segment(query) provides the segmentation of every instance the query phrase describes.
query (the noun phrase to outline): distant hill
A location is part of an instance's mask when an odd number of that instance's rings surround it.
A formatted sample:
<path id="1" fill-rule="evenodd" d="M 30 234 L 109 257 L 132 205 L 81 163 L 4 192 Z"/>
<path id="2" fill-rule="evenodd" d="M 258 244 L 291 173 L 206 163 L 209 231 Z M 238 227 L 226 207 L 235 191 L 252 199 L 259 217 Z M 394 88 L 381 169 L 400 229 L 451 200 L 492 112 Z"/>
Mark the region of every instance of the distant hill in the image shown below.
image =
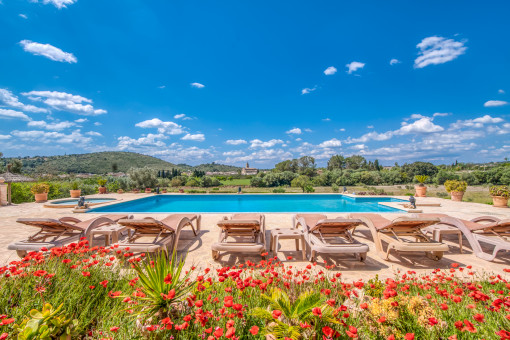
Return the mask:
<path id="1" fill-rule="evenodd" d="M 42 157 L 27 157 L 21 158 L 23 165 L 23 172 L 29 173 L 46 174 L 75 173 L 87 173 L 102 174 L 110 172 L 126 172 L 132 167 L 142 167 L 147 166 L 159 169 L 166 169 L 177 168 L 176 165 L 154 157 L 136 153 L 128 152 L 98 152 L 94 153 L 65 155 Z M 10 158 L 3 159 L 8 163 Z"/>
<path id="2" fill-rule="evenodd" d="M 185 171 L 197 169 L 203 171 L 236 171 L 240 169 L 239 167 L 217 164 L 204 164 L 196 166 L 181 164 L 176 165 L 158 158 L 133 152 L 122 152 L 110 151 L 82 154 L 77 154 L 53 156 L 43 156 L 16 158 L 23 160 L 23 173 L 50 174 L 73 173 L 85 173 L 102 174 L 110 172 L 126 172 L 132 167 L 137 168 L 147 166 L 157 169 L 168 170 L 175 168 Z M 3 161 L 8 164 L 13 158 L 4 158 Z"/>

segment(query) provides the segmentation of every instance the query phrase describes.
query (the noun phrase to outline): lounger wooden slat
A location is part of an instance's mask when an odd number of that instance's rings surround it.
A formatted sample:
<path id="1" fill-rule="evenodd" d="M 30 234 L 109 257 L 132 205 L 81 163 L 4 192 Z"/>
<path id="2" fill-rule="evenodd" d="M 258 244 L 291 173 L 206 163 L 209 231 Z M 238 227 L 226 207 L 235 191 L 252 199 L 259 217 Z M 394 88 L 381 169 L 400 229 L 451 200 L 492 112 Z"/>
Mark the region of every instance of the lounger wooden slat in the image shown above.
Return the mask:
<path id="1" fill-rule="evenodd" d="M 375 244 L 378 255 L 383 259 L 388 260 L 391 251 L 404 252 L 425 252 L 426 256 L 434 260 L 440 260 L 445 252 L 449 249 L 447 245 L 435 240 L 431 240 L 423 231 L 423 229 L 435 224 L 439 223 L 439 219 L 432 217 L 399 217 L 392 220 L 387 219 L 379 214 L 371 213 L 352 213 L 349 217 L 361 220 L 370 230 Z M 384 251 L 383 242 L 387 244 L 386 251 Z"/>
<path id="2" fill-rule="evenodd" d="M 349 219 L 343 218 L 327 219 L 327 215 L 317 214 L 297 214 L 293 216 L 293 227 L 298 229 L 301 228 L 305 235 L 305 241 L 309 249 L 310 255 L 309 260 L 314 261 L 317 253 L 322 253 L 331 255 L 348 254 L 353 254 L 361 261 L 366 260 L 366 255 L 369 249 L 368 245 L 361 243 L 352 237 L 352 232 L 356 226 L 362 224 L 362 221 L 357 219 Z"/>

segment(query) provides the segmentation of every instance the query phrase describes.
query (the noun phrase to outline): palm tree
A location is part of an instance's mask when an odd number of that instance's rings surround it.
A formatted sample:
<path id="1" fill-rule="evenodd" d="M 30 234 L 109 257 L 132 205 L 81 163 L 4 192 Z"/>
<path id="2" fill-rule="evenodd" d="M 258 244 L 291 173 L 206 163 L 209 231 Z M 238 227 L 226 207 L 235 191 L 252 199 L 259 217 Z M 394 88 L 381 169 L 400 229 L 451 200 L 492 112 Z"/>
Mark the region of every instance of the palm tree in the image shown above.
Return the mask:
<path id="1" fill-rule="evenodd" d="M 272 289 L 269 295 L 261 294 L 261 298 L 269 304 L 266 310 L 258 307 L 253 310 L 252 314 L 266 322 L 264 329 L 264 333 L 271 336 L 276 340 L 288 338 L 295 340 L 306 339 L 312 339 L 316 333 L 315 324 L 320 320 L 325 323 L 334 324 L 339 324 L 338 320 L 334 316 L 334 309 L 323 302 L 323 297 L 320 293 L 310 291 L 302 293 L 292 302 L 287 293 L 279 289 Z M 278 317 L 279 311 L 281 313 Z"/>

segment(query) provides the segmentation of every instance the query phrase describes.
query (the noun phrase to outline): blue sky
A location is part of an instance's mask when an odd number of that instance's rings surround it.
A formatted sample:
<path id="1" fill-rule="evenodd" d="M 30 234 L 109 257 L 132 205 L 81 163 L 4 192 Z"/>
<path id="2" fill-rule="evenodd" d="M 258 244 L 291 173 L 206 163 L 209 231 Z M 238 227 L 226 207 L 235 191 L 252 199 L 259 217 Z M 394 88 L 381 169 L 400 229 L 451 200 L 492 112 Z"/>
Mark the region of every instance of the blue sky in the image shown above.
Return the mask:
<path id="1" fill-rule="evenodd" d="M 388 165 L 419 160 L 437 162 L 502 160 L 510 151 L 510 26 L 508 1 L 340 1 L 200 1 L 0 0 L 0 150 L 7 156 L 46 155 L 113 150 L 133 151 L 153 155 L 175 163 L 197 164 L 211 161 L 239 165 L 249 162 L 255 167 L 269 167 L 284 159 L 312 155 L 321 166 L 334 154 L 360 154 Z"/>

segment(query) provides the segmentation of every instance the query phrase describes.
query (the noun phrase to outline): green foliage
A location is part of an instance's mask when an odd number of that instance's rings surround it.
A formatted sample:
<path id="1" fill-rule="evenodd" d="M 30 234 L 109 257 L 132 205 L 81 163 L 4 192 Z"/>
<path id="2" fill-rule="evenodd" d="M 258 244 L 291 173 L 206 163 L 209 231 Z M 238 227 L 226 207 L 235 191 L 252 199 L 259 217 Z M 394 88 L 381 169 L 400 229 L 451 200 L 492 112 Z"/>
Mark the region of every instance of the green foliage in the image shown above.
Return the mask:
<path id="1" fill-rule="evenodd" d="M 366 164 L 366 159 L 362 156 L 358 155 L 355 155 L 348 157 L 345 159 L 346 167 L 349 169 L 359 169 L 364 168 L 364 167 Z"/>
<path id="2" fill-rule="evenodd" d="M 293 301 L 286 292 L 279 289 L 271 289 L 270 295 L 264 294 L 260 295 L 261 299 L 268 304 L 267 308 L 256 307 L 251 314 L 265 322 L 265 326 L 263 330 L 263 334 L 271 336 L 278 340 L 282 340 L 288 338 L 295 340 L 304 338 L 309 339 L 313 338 L 317 332 L 316 327 L 302 328 L 301 324 L 317 325 L 320 321 L 331 325 L 340 323 L 334 316 L 334 309 L 328 305 L 324 303 L 324 299 L 320 292 L 307 291 L 302 293 Z M 273 311 L 281 311 L 281 316 L 277 318 L 273 318 Z M 321 317 L 313 313 L 314 308 L 319 308 L 321 312 Z"/>
<path id="3" fill-rule="evenodd" d="M 36 183 L 31 186 L 30 192 L 35 195 L 36 194 L 40 194 L 47 193 L 50 191 L 50 187 L 48 183 L 44 182 L 40 183 Z"/>
<path id="4" fill-rule="evenodd" d="M 298 187 L 302 189 L 304 193 L 305 192 L 309 192 L 310 191 L 305 191 L 305 189 L 309 190 L 311 186 L 312 190 L 313 188 L 311 185 L 310 179 L 308 176 L 304 175 L 301 175 L 292 180 L 291 185 L 293 187 Z"/>
<path id="5" fill-rule="evenodd" d="M 442 169 L 435 175 L 434 182 L 437 184 L 441 185 L 445 183 L 446 181 L 451 180 L 458 180 L 459 178 L 459 176 L 453 172 Z"/>
<path id="6" fill-rule="evenodd" d="M 375 277 L 371 278 L 364 287 L 365 288 L 365 292 L 368 296 L 372 297 L 377 298 L 383 297 L 382 296 L 385 289 L 385 283 L 379 279 L 378 275 L 376 273 Z"/>
<path id="7" fill-rule="evenodd" d="M 341 155 L 333 155 L 329 160 L 327 164 L 327 169 L 330 170 L 340 169 L 340 170 L 345 168 L 346 162 L 345 158 Z"/>
<path id="8" fill-rule="evenodd" d="M 404 172 L 406 172 L 409 178 L 413 178 L 417 175 L 426 175 L 430 177 L 434 177 L 437 173 L 439 171 L 437 167 L 433 164 L 429 162 L 413 162 L 415 163 L 407 164 L 407 163 L 402 166 L 401 169 Z"/>
<path id="9" fill-rule="evenodd" d="M 489 188 L 489 192 L 491 196 L 499 196 L 509 198 L 510 196 L 510 194 L 509 187 L 505 185 L 506 186 L 492 186 Z"/>
<path id="10" fill-rule="evenodd" d="M 23 162 L 19 159 L 12 159 L 10 163 L 10 172 L 14 173 L 21 174 L 23 166 Z"/>
<path id="11" fill-rule="evenodd" d="M 65 340 L 69 336 L 75 335 L 74 331 L 75 331 L 79 321 L 75 319 L 74 320 L 66 318 L 65 313 L 62 312 L 63 304 L 60 305 L 57 309 L 53 309 L 52 305 L 48 303 L 45 303 L 41 311 L 34 309 L 30 310 L 30 317 L 25 318 L 20 325 L 14 325 L 15 332 L 18 333 L 18 340 L 25 340 L 38 339 L 43 340 L 58 339 Z"/>
<path id="12" fill-rule="evenodd" d="M 420 184 L 420 186 L 424 186 L 423 185 L 429 178 L 429 176 L 425 175 L 415 175 L 415 177 L 414 177 Z"/>
<path id="13" fill-rule="evenodd" d="M 156 170 L 146 166 L 142 168 L 131 168 L 128 172 L 129 177 L 134 184 L 136 188 L 153 188 L 157 186 L 158 180 L 156 174 Z"/>
<path id="14" fill-rule="evenodd" d="M 108 180 L 103 178 L 99 178 L 97 181 L 98 185 L 102 187 L 104 187 L 108 181 Z"/>
<path id="15" fill-rule="evenodd" d="M 337 184 L 333 183 L 331 187 L 333 192 L 337 193 L 338 191 L 339 193 L 339 186 Z"/>
<path id="16" fill-rule="evenodd" d="M 186 183 L 186 186 L 195 187 L 200 187 L 201 183 L 200 184 L 200 179 L 192 177 L 190 177 Z"/>
<path id="17" fill-rule="evenodd" d="M 173 187 L 177 187 L 184 186 L 186 183 L 187 178 L 184 176 L 178 176 L 171 179 L 170 185 Z"/>
<path id="18" fill-rule="evenodd" d="M 149 317 L 157 313 L 167 313 L 174 309 L 179 308 L 185 300 L 187 294 L 193 289 L 195 284 L 187 281 L 192 271 L 183 272 L 184 260 L 177 261 L 175 253 L 172 256 L 170 260 L 167 252 L 162 251 L 155 255 L 148 257 L 147 261 L 137 263 L 134 268 L 138 275 L 142 290 L 146 297 L 140 297 L 140 303 L 134 307 L 138 314 L 143 314 Z"/>
<path id="19" fill-rule="evenodd" d="M 284 188 L 283 187 L 279 187 L 274 189 L 271 191 L 274 193 L 284 193 L 286 192 Z"/>
<path id="20" fill-rule="evenodd" d="M 203 176 L 201 180 L 202 187 L 208 187 L 217 186 L 221 185 L 220 181 L 215 177 L 205 176 Z"/>
<path id="21" fill-rule="evenodd" d="M 74 190 L 79 190 L 80 186 L 79 188 L 79 182 L 75 181 L 74 180 L 71 184 L 71 189 Z"/>
<path id="22" fill-rule="evenodd" d="M 447 180 L 444 184 L 445 188 L 448 193 L 453 192 L 465 192 L 467 188 L 467 183 L 464 181 L 451 180 Z"/>

